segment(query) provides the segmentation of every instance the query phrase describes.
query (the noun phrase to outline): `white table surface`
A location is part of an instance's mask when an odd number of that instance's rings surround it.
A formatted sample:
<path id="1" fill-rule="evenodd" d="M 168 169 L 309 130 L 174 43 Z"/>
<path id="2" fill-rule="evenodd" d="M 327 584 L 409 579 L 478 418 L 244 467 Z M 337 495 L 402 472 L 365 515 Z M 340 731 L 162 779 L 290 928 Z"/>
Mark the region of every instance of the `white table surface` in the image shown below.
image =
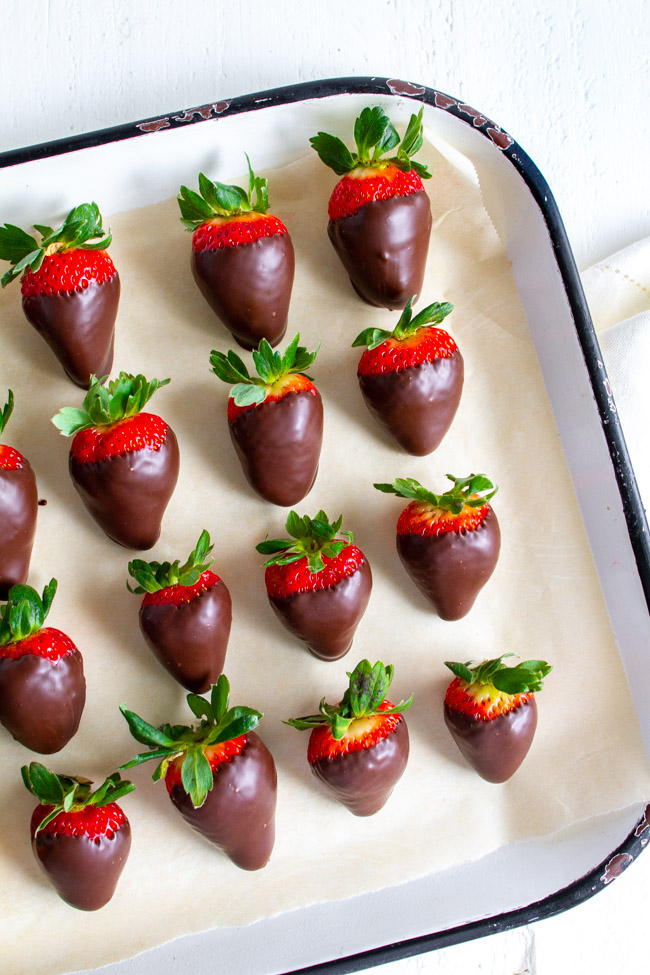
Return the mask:
<path id="1" fill-rule="evenodd" d="M 0 71 L 2 98 L 0 152 L 277 86 L 320 78 L 371 75 L 403 78 L 442 90 L 487 114 L 518 141 L 545 175 L 561 211 L 580 270 L 634 241 L 650 234 L 650 194 L 647 175 L 650 74 L 650 18 L 645 0 L 545 0 L 494 0 L 490 5 L 468 0 L 331 0 L 321 6 L 301 0 L 182 0 L 80 2 L 76 0 L 6 0 L 2 7 L 3 37 Z M 563 915 L 521 929 L 377 968 L 384 975 L 435 973 L 442 975 L 556 975 L 647 970 L 645 891 L 650 880 L 650 854 L 645 854 L 595 898 Z"/>

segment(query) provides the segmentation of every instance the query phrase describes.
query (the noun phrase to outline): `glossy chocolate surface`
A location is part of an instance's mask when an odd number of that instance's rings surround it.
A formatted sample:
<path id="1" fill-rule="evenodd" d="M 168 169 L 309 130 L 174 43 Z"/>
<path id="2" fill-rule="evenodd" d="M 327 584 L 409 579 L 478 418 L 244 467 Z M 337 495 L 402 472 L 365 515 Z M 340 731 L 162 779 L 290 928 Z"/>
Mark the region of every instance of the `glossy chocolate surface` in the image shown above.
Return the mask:
<path id="1" fill-rule="evenodd" d="M 192 251 L 191 267 L 195 280 L 204 298 L 236 340 L 246 349 L 256 349 L 263 337 L 273 346 L 277 345 L 285 335 L 295 267 L 294 251 L 290 235 L 286 233 L 263 237 L 249 243 L 212 250 Z"/>
<path id="2" fill-rule="evenodd" d="M 98 910 L 110 901 L 129 854 L 131 843 L 130 823 L 126 820 L 110 838 L 103 836 L 93 839 L 83 836 L 55 835 L 47 833 L 38 833 L 32 841 L 32 849 L 43 870 L 63 900 L 75 908 L 88 911 Z"/>
<path id="3" fill-rule="evenodd" d="M 277 776 L 273 757 L 261 740 L 254 732 L 248 732 L 245 749 L 230 761 L 219 765 L 214 776 L 214 785 L 202 807 L 195 809 L 189 796 L 180 785 L 175 785 L 170 794 L 171 800 L 188 824 L 224 852 L 241 869 L 254 870 L 264 867 L 271 856 L 275 837 L 275 816 L 277 785 Z"/>
<path id="4" fill-rule="evenodd" d="M 484 721 L 453 711 L 445 703 L 444 710 L 445 722 L 448 728 L 465 759 L 485 780 L 495 783 L 504 782 L 514 774 L 528 753 L 537 725 L 537 705 L 534 697 L 515 709 L 488 721 Z"/>
<path id="5" fill-rule="evenodd" d="M 81 463 L 71 456 L 69 460 L 69 471 L 75 487 L 89 513 L 108 536 L 125 547 L 141 550 L 151 548 L 159 538 L 164 512 L 174 490 L 179 472 L 179 452 L 177 439 L 169 426 L 165 439 L 158 450 L 148 448 L 119 455 L 98 463 Z"/>
<path id="6" fill-rule="evenodd" d="M 450 427 L 460 402 L 464 377 L 464 364 L 461 354 L 458 350 L 450 357 L 422 363 L 399 371 L 378 375 L 358 375 L 359 385 L 370 412 L 391 437 L 405 450 L 414 455 L 422 456 L 430 453 L 438 447 Z"/>
<path id="7" fill-rule="evenodd" d="M 77 649 L 54 662 L 29 653 L 14 660 L 7 657 L 0 658 L 0 721 L 16 740 L 31 750 L 43 754 L 55 753 L 62 749 L 77 731 L 85 704 L 86 686 L 81 653 Z"/>
<path id="8" fill-rule="evenodd" d="M 27 579 L 35 534 L 38 508 L 37 488 L 34 473 L 27 460 L 23 459 L 23 467 L 15 470 L 0 469 L 0 599 L 6 599 L 10 588 L 14 585 L 25 583 Z"/>
<path id="9" fill-rule="evenodd" d="M 91 374 L 101 377 L 110 373 L 113 361 L 114 341 L 114 329 L 120 294 L 120 277 L 116 272 L 111 278 L 101 283 L 91 282 L 87 288 L 67 294 L 60 294 L 24 297 L 22 301 L 24 313 L 30 322 L 48 344 L 59 360 L 69 378 L 78 386 L 88 388 Z"/>
<path id="10" fill-rule="evenodd" d="M 347 576 L 331 587 L 281 598 L 269 597 L 269 601 L 279 619 L 288 630 L 306 644 L 313 655 L 322 660 L 335 660 L 345 655 L 350 649 L 357 626 L 367 607 L 372 587 L 372 573 L 368 562 L 364 561 L 351 576 Z"/>
<path id="11" fill-rule="evenodd" d="M 450 621 L 460 619 L 470 611 L 478 594 L 492 574 L 496 565 L 500 549 L 500 530 L 494 510 L 490 508 L 482 524 L 476 530 L 460 532 L 447 532 L 437 536 L 424 536 L 413 534 L 397 534 L 398 554 L 409 575 L 423 595 L 432 603 L 441 619 Z"/>
<path id="12" fill-rule="evenodd" d="M 145 641 L 156 657 L 173 677 L 185 688 L 195 693 L 204 693 L 216 682 L 223 669 L 232 620 L 232 608 L 230 594 L 223 581 L 219 580 L 212 586 L 203 590 L 189 602 L 174 605 L 142 604 L 139 614 L 140 625 Z"/>
<path id="13" fill-rule="evenodd" d="M 323 406 L 319 392 L 301 391 L 287 394 L 281 400 L 265 402 L 239 415 L 229 426 L 232 441 L 248 483 L 264 499 L 280 506 L 293 506 L 309 493 L 317 474 L 323 435 Z"/>
<path id="14" fill-rule="evenodd" d="M 311 765 L 312 772 L 334 797 L 357 816 L 369 816 L 381 809 L 388 799 L 394 787 L 406 768 L 409 752 L 409 737 L 406 722 L 402 715 L 395 731 L 370 748 L 353 752 L 334 758 L 324 758 Z"/>
<path id="15" fill-rule="evenodd" d="M 421 295 L 432 222 L 429 199 L 424 190 L 407 195 L 372 202 L 360 207 L 356 214 L 329 221 L 328 230 L 329 237 L 359 296 L 372 305 L 393 309 L 403 309 L 410 298 Z"/>

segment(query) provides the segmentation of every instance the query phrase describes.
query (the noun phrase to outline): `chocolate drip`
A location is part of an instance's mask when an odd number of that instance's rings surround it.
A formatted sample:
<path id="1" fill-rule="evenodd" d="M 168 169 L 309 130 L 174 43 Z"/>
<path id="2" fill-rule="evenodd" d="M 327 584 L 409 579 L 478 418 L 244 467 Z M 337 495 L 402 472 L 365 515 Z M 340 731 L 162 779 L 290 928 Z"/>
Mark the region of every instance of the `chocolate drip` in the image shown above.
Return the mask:
<path id="1" fill-rule="evenodd" d="M 304 642 L 313 655 L 322 660 L 336 660 L 345 655 L 350 649 L 357 626 L 367 607 L 372 587 L 372 573 L 368 562 L 364 561 L 352 575 L 344 577 L 334 586 L 309 592 L 300 593 L 283 598 L 269 597 L 270 604 L 283 625 L 294 635 Z"/>
<path id="2" fill-rule="evenodd" d="M 38 506 L 38 496 L 35 475 L 28 461 L 23 459 L 23 467 L 12 470 L 0 468 L 0 599 L 7 599 L 9 590 L 14 585 L 25 583 L 27 579 L 35 534 Z"/>
<path id="3" fill-rule="evenodd" d="M 165 439 L 158 450 L 147 448 L 122 454 L 97 463 L 82 463 L 70 456 L 69 469 L 75 487 L 90 515 L 110 538 L 127 548 L 150 549 L 159 538 L 162 518 L 177 481 L 179 470 L 179 450 L 174 432 L 168 426 Z"/>
<path id="4" fill-rule="evenodd" d="M 55 662 L 29 653 L 15 659 L 8 657 L 0 657 L 0 721 L 13 737 L 26 747 L 41 754 L 50 754 L 60 751 L 75 734 L 79 725 L 85 703 L 86 687 L 81 653 L 76 649 Z"/>
<path id="5" fill-rule="evenodd" d="M 310 490 L 317 475 L 323 432 L 323 410 L 321 398 L 317 391 L 304 391 L 289 393 L 279 400 L 265 402 L 242 413 L 229 425 L 231 437 L 248 483 L 264 499 L 280 506 L 291 506 L 302 500 Z"/>
<path id="6" fill-rule="evenodd" d="M 101 283 L 91 282 L 87 288 L 69 293 L 24 297 L 22 301 L 24 313 L 30 322 L 48 344 L 59 360 L 69 378 L 78 386 L 88 389 L 91 374 L 101 377 L 109 374 L 112 366 L 114 345 L 114 329 L 120 294 L 120 277 L 116 271 L 112 277 Z"/>
<path id="7" fill-rule="evenodd" d="M 425 271 L 431 225 L 430 202 L 424 190 L 404 196 L 398 196 L 365 204 L 354 214 L 329 221 L 328 228 L 329 237 L 359 296 L 369 304 L 394 310 L 404 308 L 410 298 L 420 295 Z"/>
<path id="8" fill-rule="evenodd" d="M 423 595 L 432 603 L 441 618 L 448 621 L 460 619 L 470 611 L 479 592 L 491 576 L 497 563 L 500 547 L 500 530 L 496 516 L 491 508 L 478 529 L 458 532 L 447 532 L 434 537 L 412 534 L 398 534 L 397 539 L 397 548 L 399 556 L 409 575 Z"/>
<path id="9" fill-rule="evenodd" d="M 451 425 L 459 404 L 463 386 L 464 372 L 463 358 L 458 350 L 448 358 L 440 358 L 395 372 L 377 375 L 358 375 L 359 384 L 368 409 L 378 422 L 403 449 L 412 454 L 420 456 L 428 454 L 438 447 Z"/>
<path id="10" fill-rule="evenodd" d="M 409 752 L 409 737 L 405 718 L 401 716 L 399 723 L 393 732 L 370 748 L 352 752 L 332 758 L 324 758 L 311 765 L 312 772 L 334 797 L 357 816 L 369 816 L 381 809 L 388 799 L 394 787 L 406 768 Z"/>
<path id="11" fill-rule="evenodd" d="M 495 783 L 504 782 L 516 772 L 528 752 L 534 736 L 537 724 L 537 707 L 534 696 L 513 710 L 486 721 L 454 711 L 445 704 L 444 709 L 445 722 L 466 761 L 487 781 Z"/>
<path id="12" fill-rule="evenodd" d="M 203 590 L 190 601 L 178 605 L 168 604 L 143 603 L 139 615 L 140 626 L 146 643 L 160 662 L 175 679 L 188 690 L 200 694 L 206 692 L 222 673 L 230 631 L 232 618 L 231 596 L 223 581 L 219 580 L 210 587 Z"/>
<path id="13" fill-rule="evenodd" d="M 289 233 L 263 237 L 249 243 L 212 250 L 192 251 L 191 265 L 194 278 L 202 294 L 212 309 L 230 331 L 237 342 L 247 349 L 256 348 L 264 337 L 273 346 L 277 345 L 285 334 L 295 266 L 294 250 Z"/>
<path id="14" fill-rule="evenodd" d="M 241 869 L 254 870 L 264 867 L 271 856 L 275 837 L 275 815 L 277 784 L 277 776 L 273 757 L 261 740 L 254 732 L 248 732 L 244 751 L 218 766 L 214 774 L 214 784 L 203 805 L 195 810 L 190 798 L 181 785 L 175 785 L 170 794 L 171 800 L 188 824 L 224 852 Z"/>
<path id="15" fill-rule="evenodd" d="M 39 833 L 32 839 L 32 849 L 42 868 L 62 899 L 72 906 L 81 910 L 92 911 L 102 908 L 112 897 L 128 856 L 131 844 L 131 832 L 129 823 L 126 819 L 123 824 L 109 837 L 105 835 L 92 839 L 86 836 L 57 835 L 44 832 Z"/>

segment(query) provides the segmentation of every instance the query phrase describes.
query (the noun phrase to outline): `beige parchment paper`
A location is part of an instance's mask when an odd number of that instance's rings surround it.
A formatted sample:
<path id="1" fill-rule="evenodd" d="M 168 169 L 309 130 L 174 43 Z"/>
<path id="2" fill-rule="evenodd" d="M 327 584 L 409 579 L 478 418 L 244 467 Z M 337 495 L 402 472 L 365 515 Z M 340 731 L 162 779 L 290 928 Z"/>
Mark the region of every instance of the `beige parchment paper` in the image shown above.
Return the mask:
<path id="1" fill-rule="evenodd" d="M 306 346 L 323 345 L 311 371 L 324 399 L 326 426 L 319 476 L 298 512 L 340 514 L 371 563 L 375 581 L 370 603 L 348 657 L 331 664 L 314 659 L 287 636 L 268 607 L 256 543 L 267 535 L 282 537 L 287 512 L 258 499 L 246 485 L 229 439 L 226 417 L 227 388 L 209 372 L 209 351 L 234 345 L 201 297 L 189 271 L 190 237 L 179 224 L 176 200 L 111 217 L 112 255 L 123 279 L 114 369 L 173 379 L 150 403 L 175 429 L 181 448 L 181 476 L 150 559 L 184 559 L 205 527 L 215 543 L 215 568 L 233 593 L 234 621 L 226 664 L 233 701 L 265 712 L 259 731 L 275 756 L 279 777 L 276 847 L 269 866 L 253 874 L 241 871 L 183 824 L 147 765 L 131 773 L 138 790 L 122 802 L 134 831 L 132 852 L 112 903 L 94 915 L 65 906 L 43 877 L 29 847 L 29 821 L 34 802 L 21 783 L 19 766 L 37 758 L 0 729 L 3 827 L 0 833 L 0 923 L 4 972 L 49 975 L 112 962 L 184 933 L 249 922 L 318 901 L 342 898 L 422 876 L 650 796 L 649 771 L 616 646 L 528 328 L 503 248 L 483 207 L 478 186 L 427 146 L 435 176 L 428 184 L 434 223 L 423 301 L 450 300 L 457 306 L 447 323 L 466 360 L 465 390 L 456 419 L 441 447 L 430 457 L 412 459 L 391 445 L 368 414 L 357 386 L 354 338 L 365 326 L 393 327 L 398 315 L 364 305 L 353 292 L 326 236 L 326 206 L 335 178 L 313 155 L 269 175 L 272 210 L 286 222 L 294 240 L 298 263 L 287 336 L 299 331 Z M 82 508 L 67 474 L 68 443 L 49 421 L 62 405 L 80 405 L 82 397 L 22 315 L 17 283 L 0 294 L 0 391 L 13 387 L 17 405 L 6 438 L 32 460 L 43 500 L 29 582 L 39 589 L 54 575 L 60 586 L 48 622 L 70 634 L 84 655 L 89 696 L 78 734 L 60 754 L 44 759 L 51 768 L 100 780 L 139 750 L 117 709 L 121 701 L 153 723 L 186 721 L 185 693 L 154 660 L 138 633 L 138 599 L 125 589 L 130 553 L 105 538 Z M 408 580 L 395 553 L 394 529 L 403 502 L 376 492 L 371 483 L 409 475 L 440 491 L 447 472 L 462 475 L 485 471 L 500 487 L 493 503 L 502 527 L 503 545 L 498 569 L 467 618 L 451 624 L 438 619 Z M 322 794 L 306 763 L 307 736 L 282 724 L 282 719 L 313 711 L 322 696 L 336 701 L 347 683 L 345 673 L 364 657 L 396 665 L 392 698 L 416 697 L 407 719 L 412 743 L 409 767 L 383 811 L 360 820 Z M 540 725 L 528 759 L 513 779 L 499 787 L 484 782 L 463 763 L 443 724 L 444 659 L 483 658 L 509 651 L 552 662 L 555 667 L 539 697 Z M 190 160 L 186 182 L 197 180 Z"/>

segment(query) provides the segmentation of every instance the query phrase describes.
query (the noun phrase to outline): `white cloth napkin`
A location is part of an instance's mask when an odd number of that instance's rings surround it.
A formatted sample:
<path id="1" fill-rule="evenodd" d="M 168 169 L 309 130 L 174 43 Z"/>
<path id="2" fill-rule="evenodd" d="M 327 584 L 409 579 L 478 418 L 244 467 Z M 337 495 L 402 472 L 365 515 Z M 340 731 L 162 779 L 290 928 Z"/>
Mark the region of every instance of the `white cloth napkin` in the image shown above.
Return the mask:
<path id="1" fill-rule="evenodd" d="M 639 241 L 583 272 L 582 282 L 591 312 L 620 420 L 644 504 L 650 511 L 650 450 L 648 384 L 650 380 L 650 237 Z"/>

